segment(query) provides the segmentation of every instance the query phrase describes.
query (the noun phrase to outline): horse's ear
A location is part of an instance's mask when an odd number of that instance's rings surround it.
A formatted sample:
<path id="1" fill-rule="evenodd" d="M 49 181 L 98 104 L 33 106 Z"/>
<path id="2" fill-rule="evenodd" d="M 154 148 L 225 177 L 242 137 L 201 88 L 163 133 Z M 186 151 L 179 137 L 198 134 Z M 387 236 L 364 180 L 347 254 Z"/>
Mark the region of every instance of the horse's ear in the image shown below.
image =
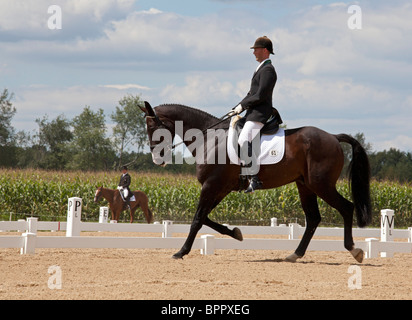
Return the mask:
<path id="1" fill-rule="evenodd" d="M 155 115 L 154 111 L 149 102 L 145 101 L 144 100 L 145 107 L 139 106 L 139 107 L 146 115 L 147 116 L 152 116 L 154 117 Z"/>

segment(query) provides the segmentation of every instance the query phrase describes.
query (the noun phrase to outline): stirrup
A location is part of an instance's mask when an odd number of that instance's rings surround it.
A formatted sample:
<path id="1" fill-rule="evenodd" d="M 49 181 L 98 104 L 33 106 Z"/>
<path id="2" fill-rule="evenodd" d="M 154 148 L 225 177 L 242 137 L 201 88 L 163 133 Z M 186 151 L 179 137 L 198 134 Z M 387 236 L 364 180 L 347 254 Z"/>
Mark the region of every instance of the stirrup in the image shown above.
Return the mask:
<path id="1" fill-rule="evenodd" d="M 250 178 L 250 183 L 245 193 L 253 193 L 255 190 L 262 189 L 263 184 L 259 179 L 257 175 L 255 175 Z"/>

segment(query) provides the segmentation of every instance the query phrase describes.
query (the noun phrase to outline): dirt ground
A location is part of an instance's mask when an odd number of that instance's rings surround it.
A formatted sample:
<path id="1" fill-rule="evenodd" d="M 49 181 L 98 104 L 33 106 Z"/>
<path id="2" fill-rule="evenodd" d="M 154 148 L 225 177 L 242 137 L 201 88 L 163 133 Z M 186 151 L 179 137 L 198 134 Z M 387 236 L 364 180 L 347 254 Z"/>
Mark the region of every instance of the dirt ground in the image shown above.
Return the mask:
<path id="1" fill-rule="evenodd" d="M 263 300 L 286 299 L 345 299 L 366 300 L 385 299 L 408 300 L 412 299 L 412 254 L 395 254 L 393 258 L 382 258 L 366 259 L 359 265 L 348 252 L 308 252 L 304 258 L 295 263 L 288 263 L 283 259 L 292 252 L 261 250 L 216 250 L 214 255 L 202 256 L 198 250 L 194 250 L 182 260 L 174 260 L 170 257 L 178 250 L 154 249 L 36 249 L 36 255 L 20 255 L 19 249 L 0 249 L 0 300 L 29 300 L 33 299 L 50 300 L 89 300 L 94 299 L 137 300 Z M 55 288 L 58 283 L 54 279 L 58 273 L 48 273 L 51 266 L 57 266 L 61 276 L 61 289 Z M 93 233 L 97 236 L 108 236 L 103 233 Z"/>

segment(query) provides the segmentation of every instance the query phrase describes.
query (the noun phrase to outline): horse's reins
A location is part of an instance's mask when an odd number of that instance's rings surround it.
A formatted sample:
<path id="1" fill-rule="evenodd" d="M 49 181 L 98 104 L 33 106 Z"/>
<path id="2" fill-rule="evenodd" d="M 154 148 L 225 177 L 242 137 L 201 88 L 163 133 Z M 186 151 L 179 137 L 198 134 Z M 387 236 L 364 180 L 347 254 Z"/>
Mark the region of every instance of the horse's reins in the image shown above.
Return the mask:
<path id="1" fill-rule="evenodd" d="M 204 134 L 210 129 L 231 118 L 237 114 L 233 112 L 233 110 L 218 119 L 220 120 L 202 131 L 200 132 L 203 134 Z M 154 115 L 156 116 L 145 116 L 148 118 L 154 118 L 160 125 L 158 126 L 162 126 L 170 130 L 170 128 L 160 120 L 156 114 Z M 184 141 L 181 141 L 180 143 L 174 144 L 169 148 L 172 150 L 176 148 L 176 147 L 184 143 Z M 193 136 L 196 137 L 197 137 L 197 135 Z"/>

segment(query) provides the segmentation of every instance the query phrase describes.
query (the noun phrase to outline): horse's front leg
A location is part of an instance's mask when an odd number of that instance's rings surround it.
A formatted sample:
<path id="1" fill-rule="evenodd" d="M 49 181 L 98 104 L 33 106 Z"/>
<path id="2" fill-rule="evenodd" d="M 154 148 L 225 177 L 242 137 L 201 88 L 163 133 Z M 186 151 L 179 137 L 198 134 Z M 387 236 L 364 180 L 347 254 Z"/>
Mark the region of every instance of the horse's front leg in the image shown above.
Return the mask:
<path id="1" fill-rule="evenodd" d="M 223 185 L 217 183 L 213 180 L 203 184 L 202 190 L 200 196 L 198 205 L 190 230 L 189 234 L 183 246 L 180 251 L 173 255 L 173 258 L 177 259 L 181 259 L 185 255 L 189 253 L 192 247 L 194 241 L 198 232 L 206 221 L 208 215 L 220 202 L 228 193 L 217 187 Z"/>
<path id="2" fill-rule="evenodd" d="M 242 241 L 243 241 L 243 237 L 242 233 L 240 229 L 236 227 L 231 230 L 228 227 L 218 223 L 211 220 L 207 217 L 204 223 L 205 225 L 222 234 L 227 235 L 237 240 Z"/>
<path id="3" fill-rule="evenodd" d="M 206 217 L 211 210 L 206 207 L 202 207 L 199 202 L 199 204 L 196 213 L 191 225 L 189 234 L 184 244 L 181 249 L 177 253 L 172 256 L 175 259 L 182 259 L 184 255 L 187 255 L 191 250 L 194 241 L 198 232 L 202 227 Z"/>

